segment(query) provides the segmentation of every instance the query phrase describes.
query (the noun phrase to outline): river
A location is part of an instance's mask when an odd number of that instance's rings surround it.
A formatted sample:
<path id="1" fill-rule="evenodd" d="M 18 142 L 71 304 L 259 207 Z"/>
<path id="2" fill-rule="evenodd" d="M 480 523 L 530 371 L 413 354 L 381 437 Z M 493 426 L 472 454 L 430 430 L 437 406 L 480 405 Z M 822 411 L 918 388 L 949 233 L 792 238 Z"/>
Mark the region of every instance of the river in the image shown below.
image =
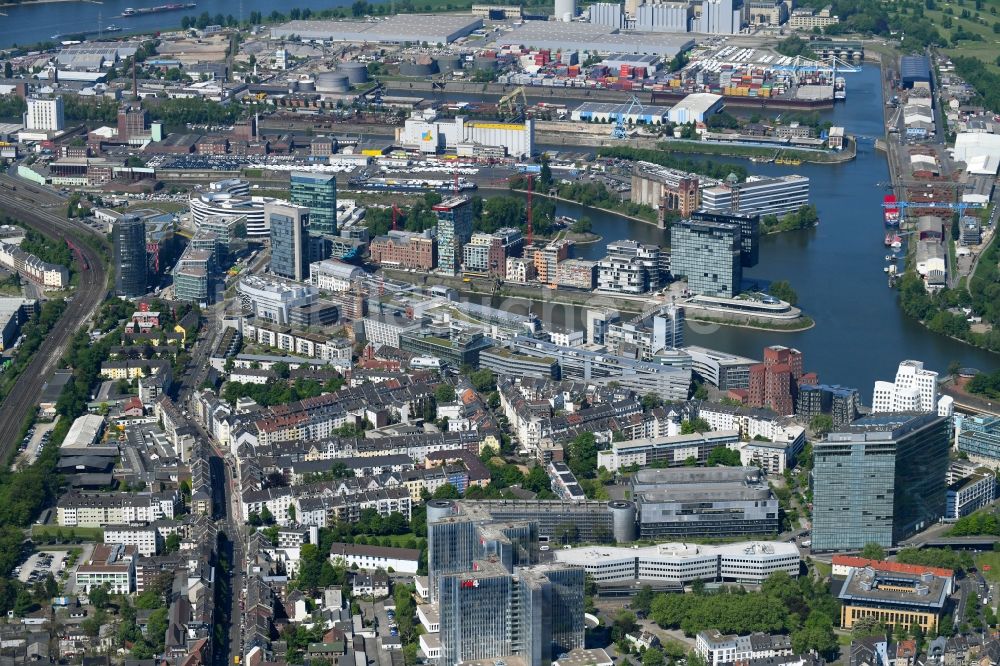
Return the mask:
<path id="1" fill-rule="evenodd" d="M 928 367 L 943 373 L 952 361 L 989 371 L 1000 366 L 1000 356 L 933 333 L 903 315 L 898 306 L 896 292 L 888 287 L 883 269 L 886 252 L 881 209 L 882 197 L 888 192 L 878 185 L 890 179 L 885 156 L 875 151 L 872 141 L 861 141 L 856 160 L 840 165 L 812 165 L 790 166 L 744 162 L 751 173 L 766 175 L 798 173 L 811 178 L 811 199 L 818 209 L 821 221 L 817 228 L 762 237 L 759 265 L 745 272 L 745 279 L 788 280 L 799 295 L 799 305 L 817 322 L 815 328 L 799 333 L 782 333 L 726 327 L 695 325 L 687 330 L 688 342 L 760 359 L 763 347 L 776 343 L 795 347 L 803 351 L 806 369 L 819 373 L 821 381 L 859 388 L 866 403 L 870 403 L 873 382 L 877 379 L 893 379 L 898 362 L 904 359 L 923 360 Z M 882 135 L 882 100 L 878 67 L 866 66 L 861 73 L 847 74 L 848 100 L 822 115 L 836 124 L 845 126 L 849 133 L 870 137 Z M 559 203 L 557 214 L 591 217 L 594 232 L 604 237 L 601 243 L 578 247 L 577 257 L 599 259 L 605 243 L 625 237 L 648 243 L 664 243 L 664 233 L 652 225 L 634 222 L 571 204 Z"/>
<path id="2" fill-rule="evenodd" d="M 124 9 L 156 6 L 170 3 L 176 0 L 104 0 L 100 2 L 88 2 L 74 0 L 67 2 L 26 2 L 18 6 L 0 7 L 0 29 L 0 48 L 18 44 L 32 44 L 49 40 L 53 35 L 102 30 L 110 24 L 118 25 L 125 31 L 146 31 L 178 29 L 184 16 L 196 16 L 206 11 L 213 17 L 219 14 L 247 19 L 251 11 L 258 11 L 267 17 L 274 9 L 287 13 L 290 8 L 310 9 L 314 11 L 351 5 L 352 0 L 296 0 L 288 5 L 280 5 L 270 0 L 190 0 L 197 3 L 197 7 L 187 10 L 160 13 L 126 18 L 120 16 Z"/>

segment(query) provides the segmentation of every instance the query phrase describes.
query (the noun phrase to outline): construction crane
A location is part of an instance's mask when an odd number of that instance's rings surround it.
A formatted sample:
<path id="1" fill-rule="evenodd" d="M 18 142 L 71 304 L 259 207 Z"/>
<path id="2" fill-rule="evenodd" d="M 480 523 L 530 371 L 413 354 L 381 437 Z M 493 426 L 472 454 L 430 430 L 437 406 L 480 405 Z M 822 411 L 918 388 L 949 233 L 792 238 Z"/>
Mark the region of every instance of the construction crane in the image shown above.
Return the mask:
<path id="1" fill-rule="evenodd" d="M 941 202 L 896 201 L 894 202 L 886 202 L 882 204 L 883 208 L 897 208 L 904 212 L 906 208 L 929 209 L 935 209 L 952 210 L 957 211 L 960 217 L 964 216 L 964 211 L 969 208 L 982 209 L 987 207 L 987 204 L 979 202 L 957 202 L 953 203 Z"/>
<path id="2" fill-rule="evenodd" d="M 616 112 L 614 118 L 614 122 L 612 130 L 612 137 L 616 139 L 627 139 L 626 117 L 631 115 L 637 106 L 640 112 L 644 110 L 642 103 L 633 95 L 630 95 L 630 99 L 627 106 L 624 111 Z"/>
<path id="3" fill-rule="evenodd" d="M 527 112 L 528 106 L 525 90 L 523 86 L 519 86 L 509 93 L 501 97 L 497 104 L 498 112 L 509 119 L 516 120 L 520 120 Z M 517 103 L 520 98 L 520 105 Z"/>
<path id="4" fill-rule="evenodd" d="M 392 230 L 394 231 L 398 230 L 398 219 L 402 214 L 398 206 L 393 202 L 391 211 L 392 213 Z"/>
<path id="5" fill-rule="evenodd" d="M 526 173 L 528 183 L 526 209 L 526 248 L 531 248 L 533 241 L 533 218 L 532 203 L 533 191 L 534 173 Z"/>

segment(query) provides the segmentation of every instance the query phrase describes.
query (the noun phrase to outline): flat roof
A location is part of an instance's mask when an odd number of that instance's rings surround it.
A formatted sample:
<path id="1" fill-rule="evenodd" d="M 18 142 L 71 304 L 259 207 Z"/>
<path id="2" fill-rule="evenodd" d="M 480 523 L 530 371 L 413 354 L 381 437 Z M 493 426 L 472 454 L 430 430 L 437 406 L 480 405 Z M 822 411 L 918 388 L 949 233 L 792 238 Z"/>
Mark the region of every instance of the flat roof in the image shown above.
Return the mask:
<path id="1" fill-rule="evenodd" d="M 500 36 L 491 44 L 496 47 L 511 46 L 527 46 L 542 48 L 595 51 L 613 53 L 628 52 L 642 54 L 653 54 L 671 57 L 690 48 L 695 44 L 695 40 L 687 34 L 623 32 L 611 27 L 582 23 L 530 21 Z"/>
<path id="2" fill-rule="evenodd" d="M 941 611 L 946 603 L 948 586 L 945 578 L 928 573 L 919 575 L 897 572 L 876 571 L 870 568 L 861 568 L 852 570 L 837 597 L 846 604 L 904 606 Z"/>
<path id="3" fill-rule="evenodd" d="M 271 38 L 280 39 L 294 34 L 305 40 L 317 40 L 400 43 L 411 42 L 448 43 L 469 34 L 483 25 L 482 19 L 468 15 L 450 14 L 402 14 L 375 21 L 296 20 L 271 28 Z"/>

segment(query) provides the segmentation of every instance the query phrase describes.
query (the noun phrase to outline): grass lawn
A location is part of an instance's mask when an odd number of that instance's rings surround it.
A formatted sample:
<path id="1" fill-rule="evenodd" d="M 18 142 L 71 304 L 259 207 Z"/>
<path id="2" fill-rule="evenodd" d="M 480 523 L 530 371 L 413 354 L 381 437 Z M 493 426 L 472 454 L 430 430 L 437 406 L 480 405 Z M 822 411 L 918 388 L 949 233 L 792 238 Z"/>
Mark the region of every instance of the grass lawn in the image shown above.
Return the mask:
<path id="1" fill-rule="evenodd" d="M 32 528 L 32 537 L 53 537 L 60 536 L 65 539 L 81 539 L 85 541 L 97 541 L 103 539 L 103 532 L 101 528 L 91 527 L 64 527 L 57 525 L 34 525 Z"/>
<path id="2" fill-rule="evenodd" d="M 1000 52 L 1000 34 L 994 32 L 993 24 L 1000 21 L 1000 1 L 988 1 L 983 3 L 983 9 L 977 13 L 973 2 L 960 3 L 941 1 L 937 2 L 934 10 L 924 10 L 924 16 L 934 23 L 942 37 L 950 38 L 959 27 L 965 32 L 980 35 L 984 41 L 961 40 L 957 46 L 940 49 L 949 56 L 972 56 L 984 61 L 990 70 L 1000 72 L 996 60 Z M 971 15 L 967 18 L 962 18 L 962 10 L 968 10 Z M 951 28 L 945 28 L 946 18 L 951 18 Z M 999 14 L 991 14 L 991 8 L 995 8 Z M 950 9 L 951 15 L 945 14 Z"/>
<path id="3" fill-rule="evenodd" d="M 813 564 L 820 575 L 826 577 L 832 575 L 832 565 L 827 563 L 814 560 Z"/>
<path id="4" fill-rule="evenodd" d="M 975 559 L 976 566 L 986 579 L 992 582 L 1000 582 L 1000 553 L 996 552 L 986 552 L 976 556 Z M 989 570 L 984 568 L 989 566 Z"/>
<path id="5" fill-rule="evenodd" d="M 417 537 L 412 533 L 406 533 L 408 534 L 395 535 L 391 535 L 388 537 L 394 547 L 406 547 L 406 544 L 411 538 L 416 540 L 417 548 L 422 549 L 426 544 L 426 538 L 422 537 Z M 386 537 L 378 537 L 381 543 L 381 539 Z"/>

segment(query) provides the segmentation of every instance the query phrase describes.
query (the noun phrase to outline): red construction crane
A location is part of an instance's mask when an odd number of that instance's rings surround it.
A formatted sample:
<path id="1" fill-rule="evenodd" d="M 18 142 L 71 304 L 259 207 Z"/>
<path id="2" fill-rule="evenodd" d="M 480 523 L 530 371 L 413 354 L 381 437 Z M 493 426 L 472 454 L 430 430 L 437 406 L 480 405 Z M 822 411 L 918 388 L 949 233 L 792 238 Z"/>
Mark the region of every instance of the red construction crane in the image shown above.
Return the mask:
<path id="1" fill-rule="evenodd" d="M 453 174 L 453 195 L 458 197 L 459 191 L 459 176 L 457 170 Z"/>
<path id="2" fill-rule="evenodd" d="M 392 209 L 392 230 L 394 231 L 398 230 L 397 223 L 398 216 L 400 216 L 401 212 L 397 205 L 393 202 Z"/>

